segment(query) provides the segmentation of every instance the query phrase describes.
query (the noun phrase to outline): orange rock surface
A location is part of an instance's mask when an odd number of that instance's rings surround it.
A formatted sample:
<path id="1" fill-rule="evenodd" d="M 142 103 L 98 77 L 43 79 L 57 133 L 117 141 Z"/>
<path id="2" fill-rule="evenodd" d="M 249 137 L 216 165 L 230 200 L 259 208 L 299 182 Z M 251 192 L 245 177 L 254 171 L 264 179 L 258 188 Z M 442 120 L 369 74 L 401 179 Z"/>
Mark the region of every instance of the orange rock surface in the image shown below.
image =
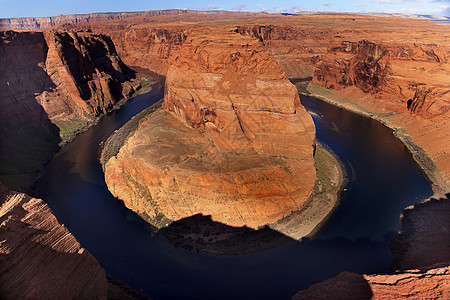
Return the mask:
<path id="1" fill-rule="evenodd" d="M 92 255 L 82 248 L 76 239 L 63 225 L 59 224 L 49 207 L 42 200 L 29 197 L 25 194 L 10 191 L 0 183 L 0 292 L 2 299 L 106 299 L 107 289 L 107 282 L 105 273 Z"/>
<path id="2" fill-rule="evenodd" d="M 450 135 L 450 120 L 449 116 L 450 104 L 450 71 L 448 62 L 450 33 L 447 26 L 436 25 L 429 21 L 421 21 L 407 18 L 362 16 L 354 15 L 315 15 L 274 20 L 270 25 L 266 22 L 256 25 L 238 26 L 237 31 L 243 34 L 258 37 L 290 77 L 311 78 L 315 84 L 334 90 L 338 97 L 324 96 L 333 103 L 377 118 L 397 132 L 413 153 L 419 152 L 417 146 L 424 150 L 426 154 L 417 154 L 416 158 L 434 182 L 436 191 L 445 192 L 450 189 Z M 319 91 L 312 95 L 323 96 Z"/>
<path id="3" fill-rule="evenodd" d="M 135 133 L 129 138 L 116 157 L 112 157 L 105 165 L 105 179 L 112 194 L 124 201 L 125 205 L 146 218 L 153 224 L 160 227 L 179 219 L 197 214 L 211 215 L 213 220 L 234 226 L 246 225 L 253 228 L 274 222 L 302 208 L 314 186 L 315 176 L 313 153 L 315 138 L 315 129 L 311 118 L 302 106 L 297 106 L 299 99 L 296 89 L 284 76 L 282 71 L 257 40 L 232 33 L 218 35 L 199 35 L 188 38 L 167 74 L 164 110 L 157 111 L 145 119 Z"/>

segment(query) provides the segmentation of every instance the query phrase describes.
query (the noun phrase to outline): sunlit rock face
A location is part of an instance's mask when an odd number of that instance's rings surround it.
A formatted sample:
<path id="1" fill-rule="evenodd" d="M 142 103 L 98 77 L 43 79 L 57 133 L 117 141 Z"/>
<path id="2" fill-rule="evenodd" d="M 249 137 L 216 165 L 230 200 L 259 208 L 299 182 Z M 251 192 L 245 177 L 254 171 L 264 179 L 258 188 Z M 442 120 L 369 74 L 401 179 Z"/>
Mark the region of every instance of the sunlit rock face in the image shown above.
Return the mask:
<path id="1" fill-rule="evenodd" d="M 32 198 L 24 194 L 11 191 L 0 183 L 0 235 L 2 240 L 0 244 L 0 293 L 3 299 L 59 299 L 63 298 L 80 299 L 106 299 L 108 285 L 105 272 L 91 254 L 83 248 L 71 233 L 62 225 L 58 221 L 47 204 L 40 199 Z"/>
<path id="2" fill-rule="evenodd" d="M 253 228 L 276 221 L 302 208 L 311 192 L 315 182 L 315 172 L 313 156 L 315 140 L 315 128 L 311 117 L 300 103 L 296 88 L 285 78 L 284 73 L 264 49 L 258 40 L 233 33 L 217 35 L 199 35 L 188 38 L 167 74 L 164 108 L 143 119 L 139 127 L 115 156 L 110 159 L 105 166 L 105 177 L 110 191 L 132 209 L 156 226 L 161 227 L 173 221 L 196 214 L 211 215 L 213 220 L 235 226 L 246 225 Z"/>

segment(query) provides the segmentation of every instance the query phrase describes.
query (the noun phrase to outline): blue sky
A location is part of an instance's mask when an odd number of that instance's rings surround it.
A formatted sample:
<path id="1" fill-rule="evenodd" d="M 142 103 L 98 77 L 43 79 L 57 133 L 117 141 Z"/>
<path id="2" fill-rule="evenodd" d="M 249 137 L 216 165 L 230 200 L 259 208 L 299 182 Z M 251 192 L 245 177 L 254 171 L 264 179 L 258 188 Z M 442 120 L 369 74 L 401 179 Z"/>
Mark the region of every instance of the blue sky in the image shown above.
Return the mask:
<path id="1" fill-rule="evenodd" d="M 0 0 L 0 18 L 8 18 L 30 16 L 52 16 L 60 14 L 68 14 L 100 12 L 136 11 L 181 8 L 204 10 L 222 9 L 227 10 L 281 12 L 312 11 L 351 12 L 377 12 L 415 14 L 429 14 L 450 16 L 450 0 L 319 0 L 315 1 L 307 0 L 281 0 L 277 1 L 269 0 L 230 0 L 226 1 L 204 0 L 181 1 L 177 0 L 130 0 L 126 1 L 106 0 L 79 0 L 75 1 L 55 0 Z"/>

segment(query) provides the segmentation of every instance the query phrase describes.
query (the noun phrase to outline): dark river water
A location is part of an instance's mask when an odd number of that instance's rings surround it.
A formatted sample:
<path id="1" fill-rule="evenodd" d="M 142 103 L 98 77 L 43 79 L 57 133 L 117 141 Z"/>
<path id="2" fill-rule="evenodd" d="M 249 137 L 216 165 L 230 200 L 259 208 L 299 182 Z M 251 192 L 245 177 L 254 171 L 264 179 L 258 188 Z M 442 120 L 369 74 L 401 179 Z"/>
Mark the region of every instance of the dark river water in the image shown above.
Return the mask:
<path id="1" fill-rule="evenodd" d="M 99 144 L 134 115 L 162 98 L 163 92 L 156 89 L 148 94 L 137 96 L 121 109 L 103 118 L 98 125 L 81 134 L 59 152 L 48 166 L 36 192 L 48 203 L 57 217 L 75 236 L 86 249 L 92 253 L 110 276 L 155 299 L 288 299 L 299 290 L 336 275 L 343 271 L 363 273 L 382 272 L 387 270 L 391 257 L 388 241 L 399 228 L 399 216 L 404 207 L 414 204 L 431 195 L 430 184 L 405 147 L 393 136 L 391 131 L 374 121 L 337 108 L 315 99 L 302 97 L 302 102 L 313 115 L 317 130 L 317 139 L 331 148 L 342 160 L 347 170 L 349 180 L 340 205 L 326 224 L 314 237 L 259 253 L 239 256 L 218 256 L 180 249 L 173 246 L 160 234 L 156 234 L 153 229 L 136 215 L 128 210 L 108 192 L 98 157 L 100 149 Z"/>

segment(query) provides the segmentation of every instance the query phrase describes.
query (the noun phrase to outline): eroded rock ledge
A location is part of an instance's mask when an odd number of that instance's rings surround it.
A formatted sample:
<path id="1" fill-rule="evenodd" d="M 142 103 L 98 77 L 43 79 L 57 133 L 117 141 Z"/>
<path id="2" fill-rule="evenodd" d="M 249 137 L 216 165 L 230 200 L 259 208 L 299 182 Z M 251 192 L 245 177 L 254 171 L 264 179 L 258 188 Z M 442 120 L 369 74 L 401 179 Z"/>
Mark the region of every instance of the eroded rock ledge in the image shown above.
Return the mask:
<path id="1" fill-rule="evenodd" d="M 0 293 L 4 299 L 105 299 L 108 285 L 105 273 L 93 256 L 84 249 L 67 229 L 59 223 L 48 206 L 42 200 L 30 197 L 24 194 L 10 191 L 0 183 Z"/>
<path id="2" fill-rule="evenodd" d="M 254 228 L 276 221 L 302 208 L 313 188 L 316 180 L 313 155 L 315 140 L 315 128 L 311 117 L 299 103 L 299 97 L 296 89 L 285 77 L 283 72 L 265 50 L 258 40 L 233 33 L 217 35 L 199 35 L 188 38 L 167 75 L 164 110 L 157 111 L 142 121 L 140 126 L 116 155 L 105 164 L 105 179 L 112 194 L 124 201 L 125 205 L 145 218 L 155 226 L 162 227 L 174 221 L 197 214 L 212 215 L 212 220 L 234 226 L 248 226 Z"/>

